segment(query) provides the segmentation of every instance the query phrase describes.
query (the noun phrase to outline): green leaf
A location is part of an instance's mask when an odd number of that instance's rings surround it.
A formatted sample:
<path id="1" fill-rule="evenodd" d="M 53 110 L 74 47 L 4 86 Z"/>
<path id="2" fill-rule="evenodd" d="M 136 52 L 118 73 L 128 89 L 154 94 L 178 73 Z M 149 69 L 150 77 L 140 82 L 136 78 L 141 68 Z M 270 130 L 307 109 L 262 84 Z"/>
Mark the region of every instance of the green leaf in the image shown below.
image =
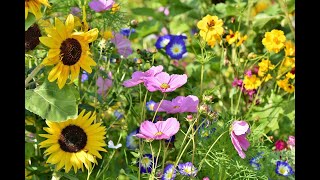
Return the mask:
<path id="1" fill-rule="evenodd" d="M 34 24 L 36 20 L 35 16 L 31 13 L 29 13 L 27 19 L 25 21 L 25 31 L 27 31 L 29 27 L 33 25 Z"/>
<path id="2" fill-rule="evenodd" d="M 153 17 L 157 19 L 160 19 L 158 18 L 162 15 L 155 10 L 151 8 L 147 8 L 143 7 L 144 8 L 135 8 L 131 9 L 132 12 L 137 15 L 144 16 L 149 16 Z"/>
<path id="3" fill-rule="evenodd" d="M 171 4 L 169 8 L 170 16 L 175 16 L 180 14 L 185 13 L 188 11 L 192 10 L 193 8 L 183 3 L 182 4 L 179 0 L 175 0 L 170 3 Z"/>
<path id="4" fill-rule="evenodd" d="M 35 153 L 35 149 L 32 143 L 25 143 L 25 158 L 26 160 L 34 156 Z"/>
<path id="5" fill-rule="evenodd" d="M 278 16 L 270 16 L 266 14 L 262 13 L 260 14 L 259 14 L 256 16 L 255 17 L 253 21 L 253 28 L 256 29 L 260 29 L 264 28 L 267 24 L 269 22 L 270 22 L 278 20 Z"/>
<path id="6" fill-rule="evenodd" d="M 78 107 L 76 103 L 76 94 L 74 89 L 74 85 L 70 84 L 70 85 L 66 84 L 63 89 L 59 89 L 56 83 L 52 83 L 45 81 L 42 85 L 33 90 L 25 90 L 25 108 L 30 111 L 40 116 L 44 119 L 52 121 L 56 121 L 58 122 L 63 121 L 74 118 L 78 115 Z"/>
<path id="7" fill-rule="evenodd" d="M 153 20 L 149 20 L 151 21 L 144 21 L 140 23 L 139 24 L 139 25 L 136 30 L 139 34 L 140 37 L 144 37 L 150 34 L 154 33 L 158 33 L 159 28 L 160 30 L 160 25 L 159 21 Z"/>

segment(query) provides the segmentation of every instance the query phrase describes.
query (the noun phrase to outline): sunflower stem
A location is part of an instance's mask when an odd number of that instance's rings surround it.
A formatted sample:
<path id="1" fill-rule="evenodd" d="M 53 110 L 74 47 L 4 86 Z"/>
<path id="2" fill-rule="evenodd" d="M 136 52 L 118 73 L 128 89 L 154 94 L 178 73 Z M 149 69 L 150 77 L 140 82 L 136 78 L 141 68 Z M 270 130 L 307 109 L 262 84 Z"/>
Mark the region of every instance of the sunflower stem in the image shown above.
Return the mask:
<path id="1" fill-rule="evenodd" d="M 31 80 L 44 66 L 45 65 L 39 64 L 29 75 L 25 80 L 25 89 L 28 85 L 28 84 Z"/>

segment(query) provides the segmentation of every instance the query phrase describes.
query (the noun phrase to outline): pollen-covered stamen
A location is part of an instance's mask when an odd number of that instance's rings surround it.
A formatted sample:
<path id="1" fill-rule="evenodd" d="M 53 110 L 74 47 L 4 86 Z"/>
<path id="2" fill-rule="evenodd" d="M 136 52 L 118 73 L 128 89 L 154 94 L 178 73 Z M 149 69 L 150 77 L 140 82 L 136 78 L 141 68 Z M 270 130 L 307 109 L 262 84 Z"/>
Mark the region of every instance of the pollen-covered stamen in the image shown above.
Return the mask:
<path id="1" fill-rule="evenodd" d="M 64 65 L 68 65 L 70 66 L 76 64 L 80 59 L 82 51 L 81 46 L 81 44 L 76 39 L 72 38 L 69 38 L 65 40 L 61 43 L 60 50 L 60 56 Z"/>
<path id="2" fill-rule="evenodd" d="M 160 86 L 162 89 L 166 89 L 170 88 L 170 85 L 166 83 L 162 83 L 164 84 L 160 84 L 162 85 Z"/>
<path id="3" fill-rule="evenodd" d="M 158 132 L 153 135 L 155 136 L 159 136 L 163 134 L 163 132 L 159 132 L 161 131 Z"/>
<path id="4" fill-rule="evenodd" d="M 215 26 L 215 21 L 213 20 L 209 20 L 211 21 L 207 22 L 208 27 L 211 28 Z"/>
<path id="5" fill-rule="evenodd" d="M 172 108 L 177 109 L 175 108 L 180 108 L 180 106 L 175 106 Z"/>
<path id="6" fill-rule="evenodd" d="M 87 135 L 81 127 L 74 125 L 69 125 L 63 129 L 60 135 L 60 137 L 58 141 L 59 144 L 61 149 L 66 152 L 77 152 L 81 150 L 86 146 L 87 142 Z"/>
<path id="7" fill-rule="evenodd" d="M 33 50 L 40 42 L 39 39 L 40 36 L 41 38 L 41 33 L 39 28 L 37 24 L 35 24 L 30 27 L 29 27 L 27 31 L 25 31 L 25 51 Z"/>

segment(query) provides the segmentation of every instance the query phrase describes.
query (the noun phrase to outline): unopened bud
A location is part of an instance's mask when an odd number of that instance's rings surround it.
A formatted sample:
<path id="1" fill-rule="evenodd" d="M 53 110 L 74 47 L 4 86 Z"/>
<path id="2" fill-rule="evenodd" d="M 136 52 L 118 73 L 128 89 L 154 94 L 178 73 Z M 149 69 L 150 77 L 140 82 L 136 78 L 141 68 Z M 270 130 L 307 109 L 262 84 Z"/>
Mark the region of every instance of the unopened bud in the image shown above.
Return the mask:
<path id="1" fill-rule="evenodd" d="M 193 121 L 193 117 L 190 113 L 190 115 L 187 115 L 186 120 L 189 121 Z"/>
<path id="2" fill-rule="evenodd" d="M 130 25 L 132 28 L 136 28 L 138 26 L 139 22 L 138 21 L 134 19 L 134 21 L 133 19 L 130 23 Z"/>
<path id="3" fill-rule="evenodd" d="M 206 104 L 202 104 L 199 109 L 199 112 L 202 113 L 207 113 L 209 109 L 209 106 Z"/>
<path id="4" fill-rule="evenodd" d="M 211 95 L 204 95 L 203 98 L 202 98 L 205 103 L 211 103 L 213 99 L 213 96 Z"/>
<path id="5" fill-rule="evenodd" d="M 249 58 L 247 59 L 253 59 L 257 57 L 258 56 L 254 53 L 252 52 L 250 53 L 249 53 L 247 57 Z"/>

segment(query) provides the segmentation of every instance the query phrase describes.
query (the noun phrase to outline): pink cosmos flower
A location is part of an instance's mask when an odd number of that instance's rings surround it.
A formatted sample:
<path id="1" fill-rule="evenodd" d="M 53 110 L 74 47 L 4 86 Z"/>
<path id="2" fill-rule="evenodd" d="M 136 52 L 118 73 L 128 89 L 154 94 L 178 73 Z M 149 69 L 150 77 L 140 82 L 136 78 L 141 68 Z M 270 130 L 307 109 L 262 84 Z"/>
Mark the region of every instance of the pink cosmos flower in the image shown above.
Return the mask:
<path id="1" fill-rule="evenodd" d="M 121 34 L 119 33 L 113 33 L 114 37 L 111 40 L 111 42 L 115 44 L 116 48 L 118 53 L 126 58 L 127 57 L 131 54 L 132 54 L 133 50 L 132 52 L 131 44 L 130 40 Z"/>
<path id="2" fill-rule="evenodd" d="M 209 177 L 205 177 L 201 180 L 210 180 Z"/>
<path id="3" fill-rule="evenodd" d="M 163 100 L 158 110 L 158 112 L 165 112 L 169 114 L 179 113 L 190 112 L 197 112 L 197 107 L 199 103 L 199 101 L 198 97 L 193 95 L 190 95 L 186 97 L 182 96 L 178 96 L 171 101 L 165 100 Z M 156 103 L 154 106 L 154 111 L 156 111 L 160 103 Z"/>
<path id="4" fill-rule="evenodd" d="M 100 12 L 105 11 L 111 9 L 114 3 L 115 3 L 114 0 L 91 0 L 93 1 L 89 2 L 89 7 L 93 10 L 97 12 Z"/>
<path id="5" fill-rule="evenodd" d="M 180 125 L 176 118 L 169 118 L 165 121 L 158 121 L 155 123 L 154 123 L 150 121 L 145 121 L 140 125 L 139 132 L 134 136 L 138 136 L 137 137 L 149 140 L 154 140 L 154 139 L 158 140 L 165 139 L 170 139 L 170 137 L 174 135 L 179 131 Z"/>
<path id="6" fill-rule="evenodd" d="M 98 87 L 97 93 L 101 95 L 102 96 L 104 96 L 107 92 L 107 91 L 112 85 L 112 73 L 110 77 L 110 73 L 108 74 L 109 78 L 103 79 L 102 77 L 98 77 L 97 82 L 96 80 L 96 84 Z"/>
<path id="7" fill-rule="evenodd" d="M 246 134 L 249 133 L 250 133 L 250 129 L 248 123 L 244 121 L 234 121 L 232 124 L 231 140 L 240 157 L 243 159 L 246 157 L 245 153 L 242 151 L 244 150 L 246 151 L 250 145 L 250 143 L 246 138 Z"/>
<path id="8" fill-rule="evenodd" d="M 149 70 L 145 71 L 147 72 L 137 71 L 132 74 L 132 78 L 123 82 L 123 85 L 126 87 L 132 87 L 137 85 L 143 82 L 144 82 L 145 78 L 148 77 L 152 77 L 161 72 L 162 72 L 163 68 L 163 66 L 161 65 L 157 66 L 152 66 Z"/>
<path id="9" fill-rule="evenodd" d="M 175 90 L 183 85 L 187 82 L 187 76 L 186 74 L 180 75 L 175 74 L 169 75 L 168 73 L 164 72 L 160 72 L 153 77 L 145 78 L 145 85 L 150 92 L 153 92 L 158 90 L 162 92 L 162 93 L 167 92 L 171 92 Z"/>
<path id="10" fill-rule="evenodd" d="M 295 136 L 289 136 L 288 139 L 289 140 L 285 143 L 287 143 L 287 147 L 292 150 L 293 149 L 295 148 Z"/>
<path id="11" fill-rule="evenodd" d="M 275 147 L 277 151 L 280 151 L 286 148 L 287 146 L 286 142 L 282 140 L 277 140 L 275 143 Z"/>

